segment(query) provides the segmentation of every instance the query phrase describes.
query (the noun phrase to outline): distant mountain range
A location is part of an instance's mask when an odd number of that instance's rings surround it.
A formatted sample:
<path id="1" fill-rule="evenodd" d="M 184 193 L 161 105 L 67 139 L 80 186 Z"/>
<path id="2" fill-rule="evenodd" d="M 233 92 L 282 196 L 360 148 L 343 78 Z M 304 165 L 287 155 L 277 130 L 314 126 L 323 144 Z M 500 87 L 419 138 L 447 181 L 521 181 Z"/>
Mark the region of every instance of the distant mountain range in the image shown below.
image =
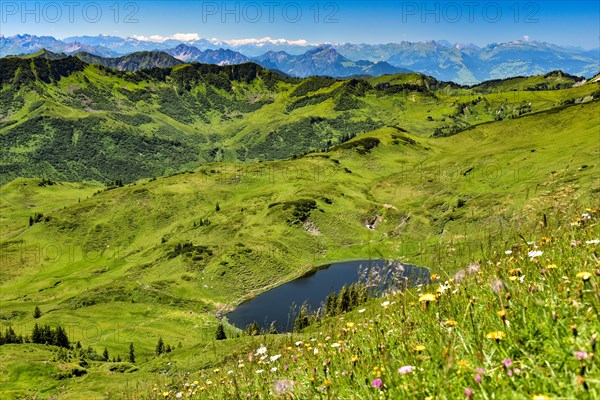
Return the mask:
<path id="1" fill-rule="evenodd" d="M 239 64 L 252 61 L 266 68 L 279 70 L 292 76 L 303 77 L 317 75 L 340 77 L 367 75 L 372 76 L 410 71 L 427 74 L 440 80 L 471 84 L 492 79 L 501 79 L 514 76 L 541 74 L 554 70 L 560 69 L 570 74 L 589 77 L 595 75 L 600 69 L 600 51 L 560 46 L 538 41 L 518 41 L 490 44 L 484 47 L 469 45 L 452 44 L 446 41 L 405 42 L 375 45 L 350 43 L 318 45 L 300 44 L 284 40 L 222 41 L 215 39 L 201 39 L 184 42 L 172 39 L 159 42 L 148 40 L 103 35 L 97 36 L 78 36 L 59 40 L 50 36 L 18 35 L 7 37 L 0 35 L 0 56 L 28 54 L 44 49 L 57 53 L 76 54 L 85 61 L 98 63 L 119 69 L 134 70 L 156 66 L 168 66 L 177 64 L 175 60 L 223 65 Z M 137 64 L 124 56 L 144 52 L 147 61 Z M 101 58 L 111 58 L 115 61 L 105 61 Z M 156 52 L 161 52 L 166 56 L 158 56 Z"/>
<path id="2" fill-rule="evenodd" d="M 227 49 L 207 49 L 203 51 L 196 47 L 184 44 L 181 44 L 172 49 L 166 50 L 166 53 L 183 62 L 197 62 L 209 64 L 226 65 L 231 65 L 240 64 L 251 61 L 248 57 L 238 52 Z"/>
<path id="3" fill-rule="evenodd" d="M 316 75 L 323 75 L 337 77 L 344 77 L 356 75 L 369 75 L 373 76 L 406 72 L 412 72 L 405 68 L 397 67 L 385 62 L 374 62 L 366 60 L 353 61 L 341 55 L 336 49 L 329 45 L 324 45 L 308 51 L 301 55 L 291 55 L 282 51 L 276 52 L 270 51 L 252 60 L 268 69 L 276 69 L 284 72 L 292 76 L 305 77 Z"/>
<path id="4" fill-rule="evenodd" d="M 187 62 L 197 62 L 205 64 L 228 65 L 236 65 L 249 62 L 253 62 L 271 70 L 282 72 L 286 75 L 301 77 L 320 75 L 339 77 L 377 76 L 381 75 L 413 72 L 406 69 L 396 67 L 384 62 L 375 63 L 368 61 L 353 62 L 340 55 L 333 49 L 329 47 L 320 47 L 301 55 L 295 56 L 282 52 L 268 52 L 263 57 L 249 58 L 237 52 L 222 49 L 201 51 L 194 47 L 181 44 L 174 49 L 163 51 L 143 51 L 131 53 L 120 57 L 104 57 L 86 52 L 77 52 L 71 55 L 89 64 L 97 64 L 113 69 L 133 72 L 156 67 L 169 67 Z M 69 57 L 64 53 L 55 53 L 45 49 L 36 52 L 20 56 L 22 58 L 34 58 L 38 57 L 53 60 Z"/>

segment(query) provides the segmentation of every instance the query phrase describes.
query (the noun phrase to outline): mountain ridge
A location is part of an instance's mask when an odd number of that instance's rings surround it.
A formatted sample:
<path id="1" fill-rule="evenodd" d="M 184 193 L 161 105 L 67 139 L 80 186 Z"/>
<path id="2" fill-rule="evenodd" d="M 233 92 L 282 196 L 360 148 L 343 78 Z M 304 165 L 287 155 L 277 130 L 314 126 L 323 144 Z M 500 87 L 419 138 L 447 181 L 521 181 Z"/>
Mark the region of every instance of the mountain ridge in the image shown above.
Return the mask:
<path id="1" fill-rule="evenodd" d="M 169 67 L 190 62 L 198 62 L 203 64 L 226 65 L 237 65 L 252 62 L 274 71 L 280 71 L 288 75 L 303 78 L 311 76 L 329 76 L 337 78 L 342 78 L 362 76 L 373 76 L 413 72 L 406 69 L 395 67 L 385 62 L 379 62 L 375 63 L 364 60 L 353 62 L 340 55 L 336 50 L 330 47 L 319 47 L 300 56 L 294 56 L 284 52 L 279 52 L 277 58 L 249 58 L 239 53 L 228 49 L 208 50 L 202 51 L 192 46 L 182 45 L 166 51 L 141 51 L 114 58 L 98 56 L 88 52 L 76 52 L 71 55 L 91 64 L 96 64 L 122 71 L 136 72 L 143 69 Z M 55 53 L 45 49 L 33 53 L 16 57 L 25 58 L 31 58 L 40 57 L 56 59 L 69 57 L 64 53 Z"/>
<path id="2" fill-rule="evenodd" d="M 545 42 L 519 40 L 503 43 L 491 43 L 485 46 L 478 46 L 470 44 L 452 44 L 443 40 L 434 40 L 423 42 L 402 41 L 398 43 L 378 44 L 354 44 L 350 43 L 317 45 L 305 43 L 300 45 L 296 41 L 276 40 L 224 41 L 200 38 L 185 42 L 169 38 L 159 42 L 131 38 L 121 38 L 114 36 L 85 36 L 71 37 L 61 41 L 50 36 L 16 35 L 9 37 L 0 37 L 0 56 L 35 52 L 43 47 L 52 51 L 70 54 L 81 51 L 108 57 L 114 57 L 138 51 L 167 51 L 183 44 L 196 47 L 201 51 L 222 49 L 235 51 L 248 58 L 263 58 L 271 52 L 284 51 L 292 57 L 299 57 L 322 46 L 331 46 L 342 56 L 354 62 L 365 60 L 373 62 L 386 62 L 393 67 L 406 69 L 433 76 L 440 80 L 471 84 L 493 79 L 501 79 L 513 76 L 543 74 L 559 68 L 572 75 L 591 77 L 600 70 L 600 55 L 597 49 L 587 50 L 575 47 L 560 46 Z M 305 65 L 294 68 L 300 71 L 312 69 Z M 320 70 L 317 75 L 327 75 L 326 71 Z M 228 60 L 215 60 L 217 64 Z"/>
<path id="3" fill-rule="evenodd" d="M 63 180 L 130 181 L 144 177 L 168 174 L 211 162 L 234 162 L 280 160 L 335 146 L 363 133 L 383 127 L 400 127 L 418 136 L 431 137 L 450 136 L 486 122 L 510 119 L 560 106 L 588 102 L 600 98 L 598 83 L 584 82 L 581 78 L 561 73 L 490 82 L 480 86 L 465 87 L 417 73 L 409 73 L 360 78 L 337 79 L 325 77 L 289 78 L 250 62 L 237 65 L 217 65 L 181 62 L 164 53 L 141 52 L 141 59 L 127 56 L 109 66 L 85 63 L 83 54 L 52 60 L 48 52 L 41 52 L 37 58 L 11 57 L 0 59 L 0 149 L 0 170 L 4 181 L 13 176 L 44 176 Z M 152 54 L 169 57 L 169 61 L 176 60 L 176 65 L 160 68 L 151 66 Z M 147 68 L 136 72 L 127 71 L 140 67 L 143 62 Z"/>

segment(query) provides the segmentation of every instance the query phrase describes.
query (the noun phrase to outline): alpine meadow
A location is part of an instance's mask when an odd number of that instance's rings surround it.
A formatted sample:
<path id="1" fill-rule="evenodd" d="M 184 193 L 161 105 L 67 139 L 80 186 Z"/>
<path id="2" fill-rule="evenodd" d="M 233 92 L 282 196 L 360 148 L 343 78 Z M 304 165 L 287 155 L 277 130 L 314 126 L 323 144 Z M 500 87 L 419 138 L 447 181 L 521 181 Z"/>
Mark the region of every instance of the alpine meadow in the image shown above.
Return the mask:
<path id="1" fill-rule="evenodd" d="M 0 37 L 0 399 L 525 399 L 600 399 L 600 366 L 597 347 L 600 319 L 600 68 L 598 51 L 525 40 L 485 47 L 447 44 L 439 41 L 355 45 L 324 38 L 317 44 L 270 39 L 221 41 L 188 35 L 115 37 L 82 35 L 68 39 L 29 35 Z M 340 2 L 340 18 L 362 9 L 367 19 L 380 8 Z M 328 294 L 310 303 L 318 287 Z M 270 318 L 277 310 L 286 314 L 285 321 Z"/>

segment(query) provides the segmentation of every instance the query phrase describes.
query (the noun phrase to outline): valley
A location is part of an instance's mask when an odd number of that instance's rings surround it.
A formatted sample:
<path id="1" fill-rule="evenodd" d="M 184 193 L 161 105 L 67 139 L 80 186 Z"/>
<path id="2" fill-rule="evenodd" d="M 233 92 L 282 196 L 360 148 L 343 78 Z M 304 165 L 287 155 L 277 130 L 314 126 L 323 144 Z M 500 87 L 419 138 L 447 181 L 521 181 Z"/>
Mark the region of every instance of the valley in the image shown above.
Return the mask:
<path id="1" fill-rule="evenodd" d="M 598 128 L 600 124 L 600 83 L 593 79 L 586 81 L 558 71 L 542 75 L 486 82 L 468 87 L 413 73 L 347 79 L 286 77 L 253 64 L 218 66 L 193 63 L 128 73 L 88 64 L 77 57 L 0 59 L 0 172 L 1 326 L 28 336 L 36 323 L 66 326 L 70 342 L 125 358 L 133 342 L 137 362 L 108 362 L 73 351 L 67 355 L 43 344 L 2 344 L 2 397 L 141 398 L 174 397 L 190 373 L 217 371 L 267 343 L 286 349 L 297 340 L 307 342 L 324 326 L 334 338 L 337 316 L 290 335 L 249 336 L 225 323 L 226 341 L 214 341 L 219 317 L 244 301 L 332 262 L 366 259 L 394 260 L 425 267 L 444 281 L 474 262 L 488 267 L 514 248 L 515 255 L 539 235 L 566 236 L 563 230 L 575 213 L 600 204 Z M 167 354 L 155 354 L 159 338 L 174 349 Z M 364 306 L 374 316 L 381 307 L 377 298 Z M 581 331 L 589 333 L 591 317 L 581 316 Z M 213 398 L 236 396 L 223 387 Z M 243 384 L 258 390 L 252 374 Z M 587 241 L 598 236 L 596 226 L 587 236 Z M 32 317 L 35 305 L 42 310 L 40 318 Z M 594 265 L 590 257 L 581 255 L 589 268 Z M 523 269 L 533 268 L 522 255 Z M 146 382 L 160 382 L 153 392 Z M 67 375 L 82 368 L 82 376 Z"/>
<path id="2" fill-rule="evenodd" d="M 492 82 L 470 87 L 464 87 L 418 74 L 387 75 L 373 78 L 341 80 L 317 77 L 302 80 L 282 77 L 253 63 L 220 67 L 201 64 L 186 64 L 160 69 L 156 68 L 134 73 L 116 71 L 85 63 L 73 57 L 51 60 L 41 56 L 28 59 L 8 58 L 2 60 L 0 101 L 2 106 L 0 169 L 3 184 L 17 177 L 50 177 L 70 181 L 93 179 L 102 183 L 130 182 L 143 177 L 161 176 L 188 170 L 208 162 L 243 162 L 285 159 L 308 152 L 325 150 L 356 135 L 386 126 L 394 127 L 422 137 L 451 135 L 481 123 L 512 118 L 598 97 L 597 83 L 576 84 L 580 78 L 556 72 L 533 78 L 508 79 L 501 87 Z"/>

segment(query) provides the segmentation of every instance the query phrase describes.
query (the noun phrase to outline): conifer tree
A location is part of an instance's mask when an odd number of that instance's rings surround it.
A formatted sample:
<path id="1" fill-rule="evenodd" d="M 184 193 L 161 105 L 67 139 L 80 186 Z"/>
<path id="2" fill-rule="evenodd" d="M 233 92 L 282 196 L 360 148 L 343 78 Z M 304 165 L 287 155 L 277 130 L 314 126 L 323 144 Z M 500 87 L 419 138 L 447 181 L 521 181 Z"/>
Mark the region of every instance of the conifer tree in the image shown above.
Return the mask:
<path id="1" fill-rule="evenodd" d="M 227 339 L 224 329 L 224 327 L 222 323 L 219 323 L 217 327 L 216 334 L 216 340 L 222 340 Z"/>
<path id="2" fill-rule="evenodd" d="M 294 323 L 294 331 L 300 331 L 309 325 L 309 316 L 308 307 L 305 302 L 300 309 L 299 313 Z"/>
<path id="3" fill-rule="evenodd" d="M 274 322 L 272 323 L 271 324 L 269 330 L 269 334 L 278 334 L 278 332 L 275 326 Z"/>
<path id="4" fill-rule="evenodd" d="M 259 334 L 260 333 L 260 329 L 259 326 L 256 321 L 255 321 L 250 324 L 247 325 L 246 330 L 246 334 L 250 336 L 255 336 Z"/>
<path id="5" fill-rule="evenodd" d="M 70 347 L 70 343 L 68 337 L 64 328 L 60 326 L 59 326 L 55 329 L 54 336 L 54 345 L 68 349 Z"/>
<path id="6" fill-rule="evenodd" d="M 162 337 L 160 337 L 157 343 L 156 350 L 156 355 L 159 356 L 165 352 L 165 346 Z"/>
<path id="7" fill-rule="evenodd" d="M 133 342 L 131 342 L 129 348 L 129 355 L 128 359 L 130 361 L 128 362 L 135 363 L 135 351 L 134 347 Z"/>

